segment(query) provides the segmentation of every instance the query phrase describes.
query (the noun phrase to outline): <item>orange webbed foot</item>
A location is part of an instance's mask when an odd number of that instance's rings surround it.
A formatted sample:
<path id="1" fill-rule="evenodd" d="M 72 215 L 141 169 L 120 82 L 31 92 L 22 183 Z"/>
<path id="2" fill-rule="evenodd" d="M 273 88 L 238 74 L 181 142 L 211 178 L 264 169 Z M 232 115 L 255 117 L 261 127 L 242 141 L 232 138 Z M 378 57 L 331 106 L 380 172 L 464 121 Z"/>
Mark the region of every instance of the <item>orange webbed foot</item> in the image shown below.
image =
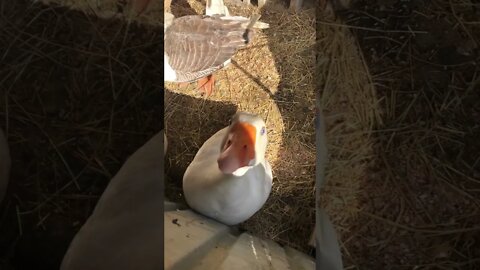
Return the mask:
<path id="1" fill-rule="evenodd" d="M 198 81 L 198 90 L 206 95 L 207 97 L 210 96 L 213 91 L 215 80 L 213 75 L 209 75 L 209 76 L 203 78 Z"/>
<path id="2" fill-rule="evenodd" d="M 190 85 L 190 83 L 186 82 L 181 82 L 183 83 L 179 83 L 179 86 L 182 88 L 184 88 Z"/>

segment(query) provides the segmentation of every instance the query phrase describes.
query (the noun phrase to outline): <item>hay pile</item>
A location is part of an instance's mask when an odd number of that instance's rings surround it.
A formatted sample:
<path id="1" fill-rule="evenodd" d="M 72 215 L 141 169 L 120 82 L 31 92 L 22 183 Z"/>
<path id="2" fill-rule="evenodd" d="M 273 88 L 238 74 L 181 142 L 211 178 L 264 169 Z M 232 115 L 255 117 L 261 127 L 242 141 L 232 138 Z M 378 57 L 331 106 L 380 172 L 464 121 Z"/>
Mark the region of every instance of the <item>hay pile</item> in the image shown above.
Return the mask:
<path id="1" fill-rule="evenodd" d="M 15 269 L 59 269 L 59 264 L 72 238 L 91 213 L 99 197 L 112 177 L 129 156 L 162 128 L 162 101 L 160 74 L 162 69 L 157 67 L 162 58 L 158 48 L 162 35 L 161 29 L 139 27 L 121 20 L 106 20 L 54 5 L 46 6 L 26 0 L 6 1 L 0 3 L 0 125 L 8 137 L 12 161 L 11 179 L 6 197 L 0 208 L 0 269 L 11 269 L 3 263 L 8 260 L 14 261 Z"/>
<path id="2" fill-rule="evenodd" d="M 362 186 L 367 176 L 367 172 L 374 153 L 374 143 L 371 137 L 374 126 L 381 121 L 376 94 L 369 72 L 355 40 L 348 29 L 337 26 L 336 23 L 329 24 L 317 22 L 317 45 L 318 85 L 320 93 L 320 103 L 324 113 L 326 125 L 327 148 L 329 153 L 329 160 L 326 167 L 325 186 L 321 191 L 320 206 L 328 212 L 340 235 L 349 231 L 349 227 L 356 218 L 360 195 L 363 191 Z"/>
<path id="3" fill-rule="evenodd" d="M 469 0 L 425 1 L 382 0 L 369 6 L 363 1 L 356 1 L 352 9 L 339 15 L 356 36 L 373 76 L 378 95 L 378 102 L 382 112 L 382 122 L 375 127 L 372 137 L 375 142 L 375 158 L 367 179 L 363 181 L 358 208 L 359 217 L 349 226 L 350 233 L 344 233 L 343 244 L 347 267 L 359 269 L 417 268 L 426 269 L 480 269 L 479 185 L 480 181 L 479 158 L 480 146 L 478 139 L 480 132 L 479 82 L 480 36 L 478 2 Z"/>
<path id="4" fill-rule="evenodd" d="M 233 59 L 233 63 L 226 69 L 216 73 L 216 90 L 208 100 L 198 97 L 193 85 L 183 89 L 174 84 L 165 84 L 165 117 L 166 133 L 169 140 L 166 169 L 168 175 L 166 185 L 166 197 L 171 200 L 182 201 L 181 179 L 184 171 L 203 142 L 220 129 L 228 124 L 228 120 L 238 109 L 260 114 L 266 121 L 268 130 L 269 142 L 267 157 L 273 166 L 274 184 L 271 196 L 262 210 L 241 227 L 261 237 L 269 238 L 308 252 L 307 242 L 314 227 L 315 204 L 314 199 L 315 151 L 314 122 L 314 69 L 315 65 L 314 46 L 315 39 L 314 10 L 309 10 L 296 15 L 290 14 L 283 3 L 272 1 L 260 10 L 254 7 L 239 6 L 227 3 L 232 14 L 248 16 L 254 12 L 262 13 L 261 20 L 270 24 L 271 28 L 257 34 L 254 44 L 239 52 Z M 128 5 L 119 5 L 119 1 L 69 0 L 42 0 L 43 2 L 58 3 L 103 17 L 122 16 L 133 21 L 150 24 L 161 24 L 163 8 L 158 1 L 139 17 L 131 17 Z M 176 16 L 204 13 L 205 2 L 191 0 L 172 3 L 171 12 Z M 120 10 L 124 15 L 116 13 Z"/>
<path id="5" fill-rule="evenodd" d="M 324 63 L 324 78 L 329 78 L 322 88 L 324 106 L 328 109 L 329 92 L 341 90 L 346 98 L 334 106 L 345 105 L 348 124 L 341 124 L 341 133 L 332 118 L 329 129 L 331 160 L 327 186 L 322 195 L 322 205 L 329 210 L 341 235 L 340 239 L 346 269 L 479 269 L 480 256 L 479 239 L 479 149 L 478 138 L 480 129 L 478 123 L 480 93 L 478 89 L 479 31 L 478 25 L 479 12 L 474 1 L 419 1 L 383 0 L 371 5 L 359 0 L 351 10 L 339 14 L 346 23 L 322 18 L 317 27 L 327 32 L 318 42 L 331 45 L 322 48 L 335 48 L 337 53 L 324 52 L 330 61 Z M 349 31 L 355 34 L 367 61 L 358 61 L 343 55 L 347 51 L 353 51 L 360 56 Z M 362 62 L 367 62 L 373 78 L 369 79 L 367 69 Z M 359 70 L 365 75 L 360 84 L 358 78 Z M 372 92 L 371 81 L 375 82 L 376 94 Z M 343 178 L 335 178 L 337 172 L 344 173 Z M 340 164 L 345 165 L 342 170 L 338 170 Z M 353 67 L 346 66 L 344 62 L 350 63 Z M 349 86 L 351 91 L 342 89 Z M 353 100 L 349 95 L 357 95 Z"/>
<path id="6" fill-rule="evenodd" d="M 290 14 L 283 5 L 273 1 L 260 10 L 254 7 L 241 7 L 227 3 L 232 14 L 248 16 L 257 11 L 262 14 L 261 21 L 269 23 L 271 28 L 257 34 L 253 44 L 242 50 L 234 56 L 232 65 L 221 71 L 216 73 L 217 82 L 213 94 L 206 100 L 200 98 L 195 90 L 196 84 L 183 88 L 176 84 L 166 83 L 165 102 L 165 124 L 170 146 L 167 155 L 167 174 L 173 179 L 166 183 L 166 196 L 173 200 L 182 201 L 181 179 L 184 171 L 204 141 L 220 129 L 228 125 L 228 120 L 236 110 L 248 111 L 261 115 L 266 121 L 269 139 L 267 157 L 273 166 L 274 183 L 271 195 L 264 207 L 241 227 L 261 237 L 269 238 L 308 252 L 308 239 L 314 227 L 315 206 L 314 202 L 315 148 L 314 123 L 314 70 L 315 64 L 314 45 L 315 39 L 314 10 L 309 10 L 297 15 Z M 175 16 L 204 13 L 205 2 L 191 0 L 187 2 L 172 3 L 171 9 Z"/>
<path id="7" fill-rule="evenodd" d="M 59 5 L 70 8 L 70 9 L 80 11 L 89 15 L 94 15 L 98 17 L 107 19 L 116 18 L 128 20 L 128 21 L 153 26 L 163 25 L 163 14 L 164 6 L 160 5 L 165 1 L 151 1 L 145 11 L 140 16 L 136 13 L 132 4 L 133 1 L 121 0 L 106 0 L 102 1 L 94 0 L 34 0 L 47 5 Z"/>

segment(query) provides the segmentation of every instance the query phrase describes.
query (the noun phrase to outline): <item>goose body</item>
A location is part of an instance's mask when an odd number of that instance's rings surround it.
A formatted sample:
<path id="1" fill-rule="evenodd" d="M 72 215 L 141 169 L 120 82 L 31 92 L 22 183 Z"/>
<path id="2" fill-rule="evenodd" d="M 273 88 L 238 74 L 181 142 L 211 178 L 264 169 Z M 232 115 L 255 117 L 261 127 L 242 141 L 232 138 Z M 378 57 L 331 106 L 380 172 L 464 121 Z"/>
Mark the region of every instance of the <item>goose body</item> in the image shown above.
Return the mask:
<path id="1" fill-rule="evenodd" d="M 210 96 L 214 83 L 213 73 L 223 68 L 229 64 L 231 59 L 238 50 L 245 47 L 251 42 L 254 28 L 266 29 L 270 25 L 258 21 L 260 15 L 255 15 L 250 18 L 239 16 L 231 16 L 222 0 L 207 0 L 206 15 L 192 15 L 175 18 L 172 13 L 165 12 L 164 33 L 164 81 L 186 84 L 198 81 L 199 90 Z"/>
<path id="2" fill-rule="evenodd" d="M 234 225 L 246 221 L 264 205 L 271 191 L 273 177 L 270 164 L 265 158 L 267 139 L 265 124 L 262 119 L 257 116 L 241 112 L 236 114 L 232 120 L 232 124 L 216 133 L 204 143 L 185 172 L 183 180 L 183 189 L 186 200 L 190 207 L 204 215 L 228 225 Z"/>
<path id="3" fill-rule="evenodd" d="M 171 23 L 166 23 L 164 38 L 164 80 L 169 82 L 188 83 L 198 81 L 211 75 L 224 67 L 238 50 L 245 47 L 251 41 L 252 33 L 250 30 L 259 16 L 255 16 L 250 20 L 243 17 L 228 17 L 200 15 L 193 15 L 176 18 L 172 18 L 173 14 L 170 19 Z M 201 81 L 202 86 L 210 80 L 205 81 Z M 211 89 L 205 89 L 206 91 L 211 92 Z M 209 84 L 207 87 L 212 88 Z"/>

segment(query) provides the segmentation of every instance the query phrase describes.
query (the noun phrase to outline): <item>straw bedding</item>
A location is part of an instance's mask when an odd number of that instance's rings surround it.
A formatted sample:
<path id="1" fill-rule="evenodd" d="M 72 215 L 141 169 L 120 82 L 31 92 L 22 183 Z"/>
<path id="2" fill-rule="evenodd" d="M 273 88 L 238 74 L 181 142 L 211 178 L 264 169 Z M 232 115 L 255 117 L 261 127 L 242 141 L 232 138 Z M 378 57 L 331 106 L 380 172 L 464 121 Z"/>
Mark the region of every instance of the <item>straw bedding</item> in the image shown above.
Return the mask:
<path id="1" fill-rule="evenodd" d="M 479 24 L 480 12 L 475 1 L 465 0 L 438 1 L 358 0 L 346 11 L 337 13 L 342 21 L 318 17 L 318 28 L 330 31 L 330 35 L 319 36 L 319 42 L 330 46 L 320 46 L 319 55 L 326 54 L 327 60 L 324 65 L 326 79 L 321 88 L 324 106 L 329 109 L 330 92 L 339 91 L 343 96 L 343 102 L 336 105 L 338 109 L 345 107 L 345 122 L 329 126 L 331 158 L 327 185 L 322 195 L 322 203 L 329 211 L 340 234 L 340 239 L 346 269 L 479 269 L 479 176 L 479 107 Z M 324 52 L 325 47 L 345 52 L 354 45 L 357 39 L 356 58 L 348 54 Z M 372 75 L 370 80 L 357 79 L 362 73 L 368 78 L 367 65 Z M 362 63 L 356 60 L 364 53 L 366 60 Z M 344 175 L 336 181 L 332 173 Z M 352 64 L 352 68 L 343 63 Z"/>
<path id="2" fill-rule="evenodd" d="M 184 88 L 174 84 L 165 83 L 165 125 L 169 143 L 166 168 L 167 172 L 166 197 L 172 200 L 182 202 L 181 180 L 184 171 L 203 142 L 221 128 L 228 124 L 228 119 L 238 110 L 253 112 L 261 115 L 267 123 L 269 142 L 267 157 L 273 166 L 274 182 L 271 196 L 261 211 L 240 227 L 262 237 L 269 238 L 304 251 L 310 250 L 307 243 L 314 226 L 315 201 L 314 196 L 315 155 L 314 128 L 314 73 L 315 61 L 314 48 L 315 38 L 314 11 L 310 9 L 296 15 L 287 12 L 285 3 L 271 1 L 261 11 L 254 7 L 240 6 L 227 2 L 232 14 L 248 16 L 254 12 L 262 13 L 261 20 L 270 24 L 271 28 L 257 33 L 254 43 L 237 54 L 228 68 L 216 73 L 215 92 L 207 100 L 198 96 L 194 85 Z M 131 16 L 128 4 L 119 6 L 117 1 L 79 1 L 42 0 L 45 2 L 60 3 L 82 11 L 102 17 L 120 16 L 115 12 L 121 10 L 127 20 L 153 25 L 161 25 L 163 8 L 156 2 L 140 17 Z M 172 2 L 171 12 L 177 16 L 192 14 L 203 14 L 205 3 L 198 1 Z"/>
<path id="3" fill-rule="evenodd" d="M 73 236 L 91 213 L 104 189 L 128 157 L 162 128 L 162 109 L 163 96 L 160 90 L 163 84 L 157 63 L 162 61 L 161 53 L 157 49 L 161 41 L 161 28 L 141 27 L 116 19 L 101 19 L 56 5 L 47 6 L 22 0 L 14 1 L 0 1 L 0 125 L 8 138 L 12 160 L 11 177 L 6 198 L 0 207 L 0 269 L 10 269 L 4 262 L 11 260 L 17 269 L 57 269 Z"/>
<path id="4" fill-rule="evenodd" d="M 167 152 L 168 166 L 167 172 L 174 180 L 168 181 L 166 196 L 174 200 L 182 200 L 181 191 L 182 174 L 198 149 L 208 137 L 228 124 L 228 120 L 236 110 L 246 111 L 259 114 L 266 120 L 269 142 L 267 152 L 267 158 L 273 166 L 274 182 L 272 192 L 265 206 L 247 222 L 241 224 L 241 228 L 249 231 L 260 237 L 269 238 L 307 252 L 309 251 L 308 240 L 313 229 L 315 208 L 314 199 L 315 149 L 314 132 L 314 72 L 315 63 L 314 48 L 315 36 L 314 13 L 312 9 L 297 15 L 290 14 L 283 5 L 273 1 L 261 10 L 252 7 L 248 8 L 227 3 L 232 14 L 248 16 L 254 12 L 263 14 L 260 20 L 270 24 L 270 29 L 257 32 L 253 44 L 237 53 L 229 67 L 215 74 L 217 82 L 214 92 L 206 101 L 197 95 L 195 84 L 183 89 L 174 84 L 166 84 L 165 105 L 165 124 L 171 147 Z M 172 12 L 177 16 L 204 13 L 205 3 L 193 1 L 186 3 L 172 3 Z"/>
<path id="5" fill-rule="evenodd" d="M 324 114 L 326 126 L 326 135 L 329 158 L 325 174 L 326 183 L 321 192 L 320 205 L 327 211 L 340 234 L 348 232 L 348 228 L 356 218 L 361 193 L 364 192 L 363 183 L 367 177 L 367 171 L 372 161 L 374 152 L 372 136 L 372 128 L 381 121 L 376 93 L 370 75 L 354 38 L 347 28 L 334 27 L 318 23 L 317 42 L 318 88 L 320 95 L 320 104 Z"/>

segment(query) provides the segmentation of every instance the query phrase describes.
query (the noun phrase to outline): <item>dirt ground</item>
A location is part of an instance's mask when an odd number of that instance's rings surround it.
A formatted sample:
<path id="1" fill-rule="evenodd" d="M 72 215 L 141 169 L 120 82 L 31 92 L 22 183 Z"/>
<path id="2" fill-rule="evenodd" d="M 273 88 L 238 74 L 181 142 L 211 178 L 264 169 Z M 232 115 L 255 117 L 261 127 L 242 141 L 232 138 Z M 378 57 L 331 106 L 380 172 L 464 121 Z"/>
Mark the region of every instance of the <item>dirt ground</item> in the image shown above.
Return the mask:
<path id="1" fill-rule="evenodd" d="M 161 70 L 158 65 L 162 60 L 158 47 L 161 42 L 162 29 L 148 29 L 126 24 L 118 20 L 104 20 L 86 16 L 80 12 L 58 7 L 47 7 L 25 1 L 6 1 L 0 1 L 0 125 L 8 136 L 12 160 L 12 169 L 8 193 L 0 210 L 0 269 L 57 269 L 73 236 L 91 213 L 96 202 L 111 178 L 130 155 L 163 127 L 163 100 Z"/>
<path id="2" fill-rule="evenodd" d="M 420 1 L 378 0 L 374 1 L 354 1 L 350 8 L 337 13 L 354 34 L 365 57 L 374 81 L 382 111 L 382 120 L 372 132 L 376 151 L 369 174 L 363 185 L 357 219 L 348 226 L 338 226 L 346 269 L 480 269 L 480 140 L 480 79 L 479 75 L 480 41 L 480 6 L 478 2 L 457 0 L 443 1 Z M 327 24 L 333 27 L 344 27 L 326 19 L 317 19 L 317 23 Z"/>

